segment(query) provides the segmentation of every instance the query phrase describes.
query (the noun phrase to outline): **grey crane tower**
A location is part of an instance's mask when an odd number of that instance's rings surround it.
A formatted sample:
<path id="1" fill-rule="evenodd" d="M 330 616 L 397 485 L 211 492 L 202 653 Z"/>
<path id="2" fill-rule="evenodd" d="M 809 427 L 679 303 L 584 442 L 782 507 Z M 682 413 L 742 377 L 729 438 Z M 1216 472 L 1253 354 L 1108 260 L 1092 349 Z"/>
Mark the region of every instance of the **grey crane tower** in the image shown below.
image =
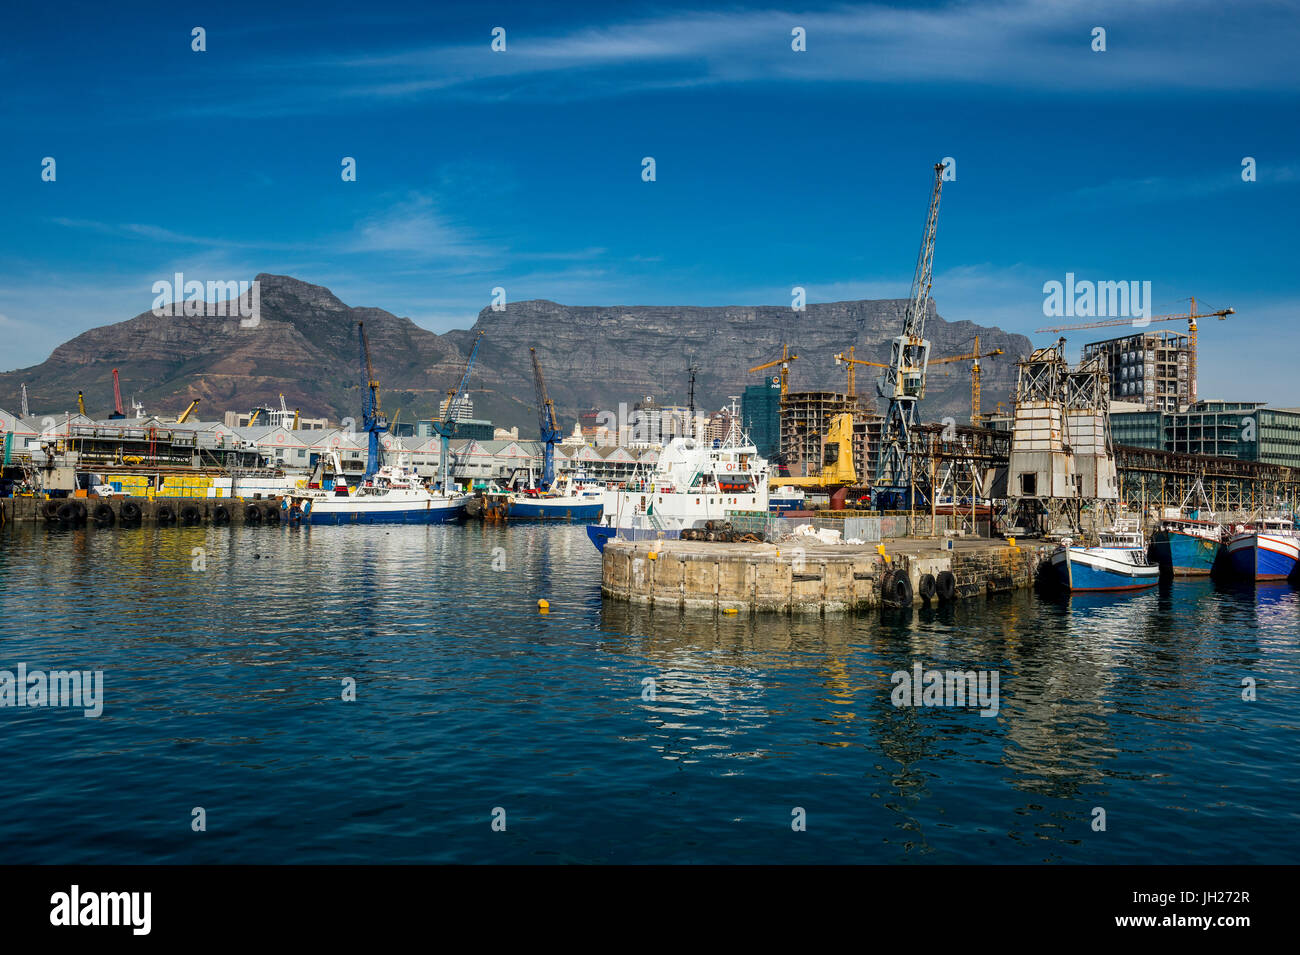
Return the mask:
<path id="1" fill-rule="evenodd" d="M 877 385 L 878 394 L 889 401 L 883 424 L 877 461 L 874 492 L 877 510 L 912 508 L 916 473 L 911 444 L 911 432 L 916 423 L 916 403 L 924 397 L 930 343 L 924 336 L 932 279 L 932 265 L 944 166 L 938 163 L 934 167 L 934 184 L 902 333 L 893 340 L 889 365 Z"/>

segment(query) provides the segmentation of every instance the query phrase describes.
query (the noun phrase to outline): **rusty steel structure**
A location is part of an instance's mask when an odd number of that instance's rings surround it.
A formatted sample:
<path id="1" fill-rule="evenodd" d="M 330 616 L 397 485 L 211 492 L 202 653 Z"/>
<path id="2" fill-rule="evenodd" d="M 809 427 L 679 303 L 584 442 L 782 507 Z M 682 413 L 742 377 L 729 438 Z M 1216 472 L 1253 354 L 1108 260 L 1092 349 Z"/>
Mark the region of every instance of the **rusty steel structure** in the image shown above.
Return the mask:
<path id="1" fill-rule="evenodd" d="M 1120 445 L 1115 450 L 1122 498 L 1131 506 L 1163 508 L 1177 506 L 1200 479 L 1212 510 L 1219 512 L 1249 512 L 1280 507 L 1293 511 L 1300 509 L 1300 469 L 1227 457 L 1192 455 Z"/>

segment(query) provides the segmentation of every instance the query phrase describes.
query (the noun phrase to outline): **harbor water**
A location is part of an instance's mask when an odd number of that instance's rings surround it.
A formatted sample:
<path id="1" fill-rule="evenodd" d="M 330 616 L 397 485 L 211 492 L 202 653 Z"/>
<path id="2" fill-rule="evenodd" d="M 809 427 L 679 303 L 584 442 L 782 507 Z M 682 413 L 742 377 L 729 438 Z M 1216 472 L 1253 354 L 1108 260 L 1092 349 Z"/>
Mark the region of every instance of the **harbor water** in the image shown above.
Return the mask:
<path id="1" fill-rule="evenodd" d="M 914 610 L 808 617 L 725 615 L 639 607 L 600 598 L 600 557 L 579 525 L 55 529 L 23 524 L 0 531 L 0 668 L 103 670 L 103 713 L 90 719 L 77 708 L 0 707 L 0 843 L 6 863 L 659 862 L 742 863 L 1271 863 L 1294 862 L 1299 848 L 1300 596 L 1286 583 L 1234 588 L 1205 579 L 1165 582 L 1146 592 L 1051 599 L 1029 591 Z M 893 706 L 893 673 L 934 668 L 998 673 L 997 715 L 968 706 Z"/>

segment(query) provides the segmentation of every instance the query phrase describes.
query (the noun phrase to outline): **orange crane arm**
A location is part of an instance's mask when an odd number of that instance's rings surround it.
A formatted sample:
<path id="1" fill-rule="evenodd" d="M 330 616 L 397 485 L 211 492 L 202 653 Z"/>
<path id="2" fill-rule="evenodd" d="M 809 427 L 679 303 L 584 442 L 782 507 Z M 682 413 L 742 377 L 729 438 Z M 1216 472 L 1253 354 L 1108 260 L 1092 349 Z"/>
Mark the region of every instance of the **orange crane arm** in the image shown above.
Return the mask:
<path id="1" fill-rule="evenodd" d="M 981 353 L 974 352 L 956 356 L 951 356 L 929 360 L 929 364 L 942 364 L 960 361 L 971 360 L 976 360 L 980 358 L 1004 354 L 1003 350 L 999 348 Z"/>
<path id="2" fill-rule="evenodd" d="M 799 357 L 797 354 L 788 356 L 788 358 L 779 359 L 750 368 L 748 372 L 753 373 L 783 364 L 784 362 L 797 359 Z"/>
<path id="3" fill-rule="evenodd" d="M 1037 329 L 1035 333 L 1052 333 L 1071 330 L 1128 325 L 1134 324 L 1135 318 L 1117 318 L 1097 321 Z M 1185 320 L 1192 322 L 1200 318 L 1217 317 L 1221 320 L 1225 319 L 1228 315 L 1235 314 L 1235 309 L 1227 308 L 1212 312 L 1199 314 L 1168 314 L 1151 317 L 1147 322 L 1159 322 L 1179 320 Z"/>
<path id="4" fill-rule="evenodd" d="M 798 359 L 798 354 L 789 354 L 788 345 L 782 345 L 782 358 L 747 369 L 751 373 L 780 365 L 780 393 L 783 401 L 787 392 L 787 378 L 788 362 Z"/>

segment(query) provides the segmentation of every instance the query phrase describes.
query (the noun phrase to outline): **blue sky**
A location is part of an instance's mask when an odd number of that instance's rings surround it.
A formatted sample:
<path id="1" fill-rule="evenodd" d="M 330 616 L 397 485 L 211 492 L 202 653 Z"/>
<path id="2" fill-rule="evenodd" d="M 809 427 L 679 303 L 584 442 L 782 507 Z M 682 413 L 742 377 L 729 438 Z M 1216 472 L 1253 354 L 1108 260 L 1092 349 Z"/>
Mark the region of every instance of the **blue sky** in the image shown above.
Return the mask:
<path id="1" fill-rule="evenodd" d="M 1201 394 L 1300 406 L 1294 330 L 1300 291 L 1294 260 L 1300 196 L 1300 11 L 1293 2 L 1007 2 L 798 6 L 573 3 L 381 4 L 8 4 L 0 34 L 0 200 L 7 228 L 0 235 L 0 368 L 34 365 L 75 333 L 148 310 L 159 278 L 250 279 L 257 272 L 285 273 L 332 288 L 347 304 L 382 307 L 436 331 L 469 326 L 499 285 L 511 301 L 541 297 L 571 304 L 787 304 L 796 284 L 814 301 L 907 296 L 935 161 L 954 156 L 958 178 L 944 187 L 932 290 L 941 314 L 1028 333 L 1044 325 L 1042 283 L 1065 278 L 1151 281 L 1156 313 L 1183 311 L 1188 296 L 1238 314 L 1202 331 Z M 357 181 L 341 181 L 342 157 L 356 157 Z M 657 181 L 641 181 L 642 157 L 655 157 Z M 192 27 L 205 28 L 207 52 L 191 51 Z M 1258 161 L 1258 181 L 1242 182 L 1244 156 Z M 807 52 L 791 50 L 793 27 L 806 28 Z M 57 160 L 56 182 L 40 180 L 44 156 Z M 1106 52 L 1091 50 L 1093 27 L 1106 28 Z M 506 52 L 489 48 L 495 26 L 506 29 Z M 1102 335 L 1072 332 L 1072 348 Z"/>

